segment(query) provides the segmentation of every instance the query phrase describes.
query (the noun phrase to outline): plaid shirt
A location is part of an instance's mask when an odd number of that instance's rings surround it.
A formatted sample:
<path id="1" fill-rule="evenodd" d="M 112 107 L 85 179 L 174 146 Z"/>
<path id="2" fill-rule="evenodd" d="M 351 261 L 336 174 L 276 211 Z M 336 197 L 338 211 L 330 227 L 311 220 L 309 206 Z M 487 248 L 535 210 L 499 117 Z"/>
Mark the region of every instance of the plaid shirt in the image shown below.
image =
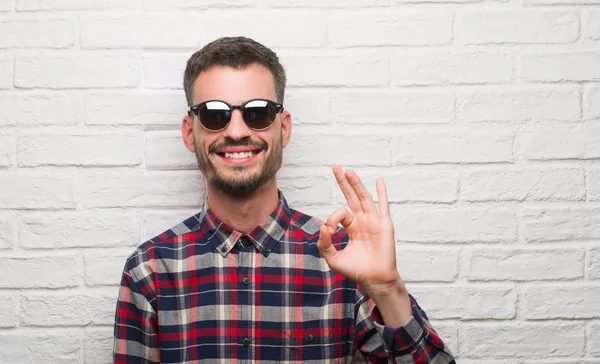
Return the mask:
<path id="1" fill-rule="evenodd" d="M 265 223 L 245 235 L 223 224 L 210 210 L 204 210 L 175 227 L 142 244 L 127 260 L 122 278 L 116 312 L 114 351 L 114 363 L 265 363 L 318 362 L 349 363 L 358 349 L 370 363 L 454 363 L 451 353 L 430 325 L 427 316 L 411 296 L 413 315 L 404 326 L 396 329 L 384 326 L 381 316 L 374 304 L 354 282 L 330 270 L 316 247 L 320 224 L 316 219 L 291 209 L 280 193 L 279 203 Z M 334 236 L 334 243 L 338 249 L 344 248 L 348 235 L 342 230 Z"/>

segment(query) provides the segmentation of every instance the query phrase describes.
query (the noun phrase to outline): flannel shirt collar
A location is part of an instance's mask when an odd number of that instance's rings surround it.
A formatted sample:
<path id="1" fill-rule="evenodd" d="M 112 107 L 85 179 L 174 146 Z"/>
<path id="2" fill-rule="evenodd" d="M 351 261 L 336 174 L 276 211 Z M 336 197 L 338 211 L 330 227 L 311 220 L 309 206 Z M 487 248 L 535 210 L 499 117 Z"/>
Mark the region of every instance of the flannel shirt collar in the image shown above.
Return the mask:
<path id="1" fill-rule="evenodd" d="M 205 210 L 202 215 L 204 221 L 200 221 L 200 226 L 207 224 L 208 228 L 207 237 L 216 250 L 222 257 L 226 257 L 233 248 L 240 240 L 245 235 L 260 253 L 261 252 L 266 258 L 283 237 L 289 225 L 292 213 L 281 191 L 278 191 L 279 197 L 278 203 L 276 207 L 266 220 L 247 234 L 242 233 L 233 229 L 223 222 L 207 208 L 205 203 Z"/>

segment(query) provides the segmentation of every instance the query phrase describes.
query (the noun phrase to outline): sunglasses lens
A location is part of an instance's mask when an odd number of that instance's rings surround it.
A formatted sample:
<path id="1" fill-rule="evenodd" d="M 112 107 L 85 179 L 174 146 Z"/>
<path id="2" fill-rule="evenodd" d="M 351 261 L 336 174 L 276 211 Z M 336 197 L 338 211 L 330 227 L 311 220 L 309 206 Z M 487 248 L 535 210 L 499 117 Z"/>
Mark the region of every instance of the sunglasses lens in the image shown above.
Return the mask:
<path id="1" fill-rule="evenodd" d="M 243 117 L 248 126 L 255 129 L 264 129 L 271 125 L 275 119 L 276 115 L 276 107 L 271 103 L 265 100 L 253 100 L 244 105 Z"/>
<path id="2" fill-rule="evenodd" d="M 205 128 L 209 130 L 220 130 L 226 127 L 231 118 L 231 111 L 228 105 L 223 102 L 219 101 L 210 101 L 199 108 L 198 112 L 198 116 L 200 121 Z"/>

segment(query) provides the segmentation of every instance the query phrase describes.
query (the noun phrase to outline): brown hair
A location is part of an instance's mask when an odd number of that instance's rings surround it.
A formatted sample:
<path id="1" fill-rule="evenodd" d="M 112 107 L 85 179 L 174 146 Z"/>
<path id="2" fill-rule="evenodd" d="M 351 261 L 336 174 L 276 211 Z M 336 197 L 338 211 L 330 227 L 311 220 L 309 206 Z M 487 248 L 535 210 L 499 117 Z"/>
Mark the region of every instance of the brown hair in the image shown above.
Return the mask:
<path id="1" fill-rule="evenodd" d="M 278 102 L 283 103 L 285 89 L 286 79 L 285 71 L 276 54 L 272 50 L 253 40 L 245 37 L 222 37 L 206 45 L 201 49 L 193 54 L 189 59 L 184 74 L 184 89 L 188 105 L 191 106 L 193 102 L 193 84 L 199 74 L 213 66 L 227 66 L 235 68 L 244 68 L 255 63 L 262 65 L 268 69 L 273 76 Z"/>

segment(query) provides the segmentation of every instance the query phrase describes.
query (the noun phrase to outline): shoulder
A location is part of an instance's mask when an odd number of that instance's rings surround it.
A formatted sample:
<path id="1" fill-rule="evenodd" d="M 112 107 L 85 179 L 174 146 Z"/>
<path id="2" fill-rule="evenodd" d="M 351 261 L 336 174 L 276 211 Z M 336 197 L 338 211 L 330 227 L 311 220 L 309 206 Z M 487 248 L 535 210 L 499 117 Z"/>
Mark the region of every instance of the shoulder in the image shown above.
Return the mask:
<path id="1" fill-rule="evenodd" d="M 321 226 L 326 222 L 318 218 L 290 208 L 290 225 L 287 232 L 294 237 L 298 237 L 299 235 L 303 235 L 303 240 L 309 242 L 314 240 L 315 244 L 319 237 Z M 334 245 L 343 247 L 347 241 L 347 234 L 346 230 L 340 227 L 338 231 L 334 234 L 333 239 Z"/>
<path id="2" fill-rule="evenodd" d="M 146 268 L 153 271 L 158 260 L 182 258 L 177 253 L 190 244 L 205 240 L 205 232 L 202 225 L 201 212 L 188 218 L 176 225 L 139 245 L 128 257 L 125 264 L 125 271 L 132 273 L 138 270 L 147 270 Z"/>

